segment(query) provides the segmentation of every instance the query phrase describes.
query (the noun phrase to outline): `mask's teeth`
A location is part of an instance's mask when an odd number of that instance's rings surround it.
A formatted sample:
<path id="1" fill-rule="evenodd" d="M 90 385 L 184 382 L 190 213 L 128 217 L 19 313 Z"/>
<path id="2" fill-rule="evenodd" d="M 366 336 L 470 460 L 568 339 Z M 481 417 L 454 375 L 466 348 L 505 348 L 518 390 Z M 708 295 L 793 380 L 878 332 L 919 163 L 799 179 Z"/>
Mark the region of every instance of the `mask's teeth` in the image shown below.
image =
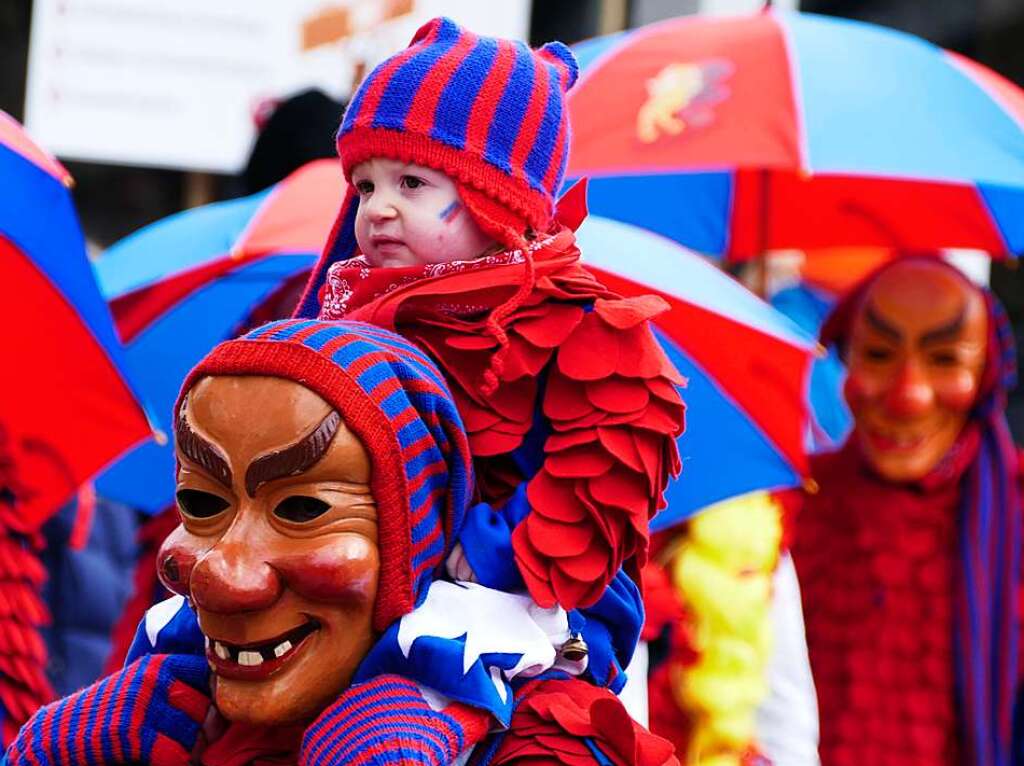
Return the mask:
<path id="1" fill-rule="evenodd" d="M 219 641 L 213 642 L 214 652 L 218 658 L 225 660 L 229 660 L 231 655 L 227 647 Z"/>
<path id="2" fill-rule="evenodd" d="M 285 640 L 276 646 L 273 651 L 275 657 L 280 658 L 292 649 L 292 644 L 290 640 Z"/>
<path id="3" fill-rule="evenodd" d="M 244 650 L 239 652 L 237 663 L 243 666 L 257 666 L 263 663 L 263 659 L 262 654 L 258 651 L 252 651 Z"/>

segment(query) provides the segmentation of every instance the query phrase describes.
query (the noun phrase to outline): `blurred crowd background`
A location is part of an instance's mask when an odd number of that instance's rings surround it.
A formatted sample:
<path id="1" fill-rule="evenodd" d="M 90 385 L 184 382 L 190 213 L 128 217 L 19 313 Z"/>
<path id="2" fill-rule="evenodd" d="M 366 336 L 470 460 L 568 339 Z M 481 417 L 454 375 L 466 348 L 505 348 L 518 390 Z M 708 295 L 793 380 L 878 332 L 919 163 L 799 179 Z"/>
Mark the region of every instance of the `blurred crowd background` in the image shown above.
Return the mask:
<path id="1" fill-rule="evenodd" d="M 294 225 L 294 239 L 268 253 L 241 252 L 242 233 L 228 244 L 194 246 L 186 226 L 177 241 L 164 230 L 162 248 L 183 253 L 166 261 L 166 273 L 145 273 L 151 242 L 161 241 L 157 229 L 110 248 L 136 231 L 178 212 L 235 199 L 240 207 L 211 207 L 199 215 L 247 218 L 239 228 L 256 240 L 275 224 L 254 195 L 273 186 L 293 194 L 292 209 L 316 199 L 324 210 L 302 212 L 329 221 L 338 201 L 319 189 L 338 191 L 340 173 L 334 162 L 308 165 L 313 159 L 334 157 L 334 131 L 353 88 L 376 63 L 404 46 L 421 22 L 443 13 L 482 34 L 525 39 L 535 46 L 556 38 L 574 46 L 583 60 L 588 40 L 679 16 L 751 13 L 766 7 L 764 0 L 239 0 L 0 0 L 0 109 L 24 124 L 28 134 L 60 159 L 74 178 L 73 199 L 93 262 L 107 265 L 96 270 L 125 345 L 137 356 L 168 357 L 166 342 L 194 360 L 219 338 L 180 333 L 169 338 L 147 326 L 191 289 L 187 267 L 201 265 L 212 282 L 242 261 L 258 269 L 260 257 L 281 255 L 290 262 L 274 291 L 222 321 L 225 335 L 288 313 L 324 232 Z M 145 463 L 167 483 L 172 460 L 160 422 L 170 413 L 168 404 L 155 419 L 146 411 L 155 438 L 97 482 L 94 497 L 79 496 L 44 524 L 47 601 L 55 618 L 47 633 L 49 674 L 62 693 L 95 679 L 109 652 L 111 622 L 121 619 L 114 645 L 128 641 L 141 613 L 156 597 L 155 548 L 176 522 L 170 498 L 143 500 L 155 485 L 139 467 Z M 1024 1 L 1014 0 L 775 0 L 774 7 L 862 21 L 910 33 L 981 63 L 1019 86 L 1024 84 Z M 776 251 L 764 257 L 726 264 L 721 253 L 709 258 L 814 335 L 831 302 L 799 288 L 811 282 L 840 291 L 877 262 L 869 251 L 816 258 L 814 281 L 805 270 L 811 263 L 796 252 Z M 688 427 L 691 454 L 722 456 L 702 434 L 726 440 L 725 416 L 735 409 L 773 410 L 762 390 L 736 407 L 725 375 L 706 387 L 673 351 L 685 350 L 689 326 L 680 318 L 675 337 L 666 324 L 664 342 L 674 363 L 691 379 L 689 402 L 713 400 L 720 388 L 725 412 L 693 406 Z M 1016 260 L 963 251 L 951 254 L 978 281 L 989 284 L 1007 308 L 1019 345 L 1024 344 L 1024 273 Z M 682 258 L 676 278 L 681 305 L 702 291 L 722 299 L 740 324 L 752 317 L 777 331 L 776 319 L 759 313 L 763 305 L 703 261 L 685 266 Z M 612 220 L 593 217 L 581 234 L 582 251 L 603 278 L 618 236 L 650 256 L 680 257 L 661 233 L 624 231 L 628 216 Z M 849 421 L 838 396 L 841 367 L 835 354 L 815 368 L 825 404 L 816 407 L 818 447 L 840 443 Z M 772 543 L 763 563 L 766 583 L 784 540 L 774 505 L 770 514 L 738 515 L 716 531 L 705 514 L 703 534 L 727 549 L 749 529 L 748 518 L 765 518 L 765 528 L 748 537 Z M 669 491 L 669 505 L 680 513 L 662 529 L 726 496 L 701 496 L 707 488 L 755 473 L 750 465 L 725 477 L 695 470 Z M 772 443 L 766 476 L 802 450 L 803 422 L 794 417 L 784 430 L 795 446 L 791 453 Z M 170 402 L 181 378 L 146 365 L 136 372 Z M 1024 391 L 1011 393 L 1008 419 L 1018 443 L 1024 443 Z M 800 487 L 799 472 L 788 465 L 789 483 L 758 477 L 731 494 L 778 485 Z M 864 82 L 855 71 L 845 81 L 886 94 L 885 78 Z M 190 329 L 211 323 L 196 301 Z M 81 508 L 97 501 L 103 512 L 89 512 L 82 543 Z M 161 302 L 160 288 L 168 304 L 146 315 L 145 301 Z M 710 603 L 722 590 L 686 595 Z M 776 363 L 773 349 L 763 348 L 767 368 Z M 278 183 L 305 165 L 291 185 Z M 124 494 L 105 492 L 116 483 Z"/>
<path id="2" fill-rule="evenodd" d="M 143 226 L 185 208 L 250 194 L 270 185 L 307 160 L 334 154 L 329 127 L 361 73 L 404 43 L 419 21 L 446 12 L 484 33 L 525 38 L 534 46 L 555 38 L 569 44 L 672 17 L 697 13 L 724 14 L 748 12 L 764 6 L 763 0 L 504 0 L 495 4 L 461 0 L 313 0 L 281 4 L 270 1 L 219 3 L 216 19 L 199 2 L 169 4 L 162 18 L 130 13 L 158 6 L 126 0 L 3 0 L 0 11 L 0 108 L 26 124 L 30 132 L 62 159 L 75 179 L 74 198 L 92 255 Z M 778 0 L 776 7 L 865 21 L 905 31 L 976 60 L 1020 85 L 1024 80 L 1024 2 L 1006 0 Z M 126 84 L 113 77 L 107 93 L 129 92 L 109 114 L 103 137 L 68 140 L 70 135 L 87 129 L 74 121 L 75 110 L 59 111 L 74 95 L 57 89 L 82 87 L 92 74 L 125 64 L 124 56 L 147 42 L 132 35 L 154 35 L 161 27 L 167 31 L 167 48 L 190 35 L 200 42 L 180 60 L 170 56 L 145 61 L 144 68 L 193 67 L 151 78 L 147 70 Z M 227 78 L 243 100 L 229 126 L 210 114 L 207 120 L 188 117 L 196 134 L 218 135 L 206 151 L 183 152 L 159 143 L 174 139 L 176 127 L 167 125 L 164 133 L 142 141 L 139 134 L 179 97 L 187 74 L 202 74 L 206 65 L 224 70 L 205 74 Z M 275 26 L 291 24 L 303 28 L 306 42 L 285 73 L 248 68 L 255 54 L 242 41 L 225 54 L 218 39 L 200 26 L 233 23 L 257 43 L 287 35 L 288 29 L 267 32 Z M 991 266 L 990 284 L 1009 309 L 1018 339 L 1024 338 L 1024 277 L 1014 262 L 996 261 Z M 1018 441 L 1024 441 L 1024 392 L 1011 397 L 1009 420 Z M 266 121 L 278 102 L 302 94 L 268 126 Z M 86 47 L 101 45 L 114 41 L 102 56 Z M 216 88 L 196 89 L 200 103 Z M 77 54 L 74 35 L 83 33 Z M 232 150 L 209 157 L 227 144 Z M 773 287 L 787 286 L 785 277 Z M 128 38 L 119 49 L 117 38 Z M 179 137 L 176 142 L 199 144 Z"/>

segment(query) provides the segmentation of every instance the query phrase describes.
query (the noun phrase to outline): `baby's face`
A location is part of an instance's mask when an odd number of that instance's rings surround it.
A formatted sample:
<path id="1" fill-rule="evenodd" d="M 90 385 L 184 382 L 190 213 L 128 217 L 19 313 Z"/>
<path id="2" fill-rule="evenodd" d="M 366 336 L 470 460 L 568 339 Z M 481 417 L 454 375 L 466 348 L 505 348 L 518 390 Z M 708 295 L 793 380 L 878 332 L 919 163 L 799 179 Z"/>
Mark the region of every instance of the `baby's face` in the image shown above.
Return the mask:
<path id="1" fill-rule="evenodd" d="M 492 240 L 480 229 L 460 200 L 455 183 L 442 172 L 422 166 L 383 158 L 374 158 L 357 165 L 352 171 L 352 184 L 360 196 L 355 223 L 356 238 L 360 250 L 373 267 L 397 267 L 475 259 L 492 244 Z"/>

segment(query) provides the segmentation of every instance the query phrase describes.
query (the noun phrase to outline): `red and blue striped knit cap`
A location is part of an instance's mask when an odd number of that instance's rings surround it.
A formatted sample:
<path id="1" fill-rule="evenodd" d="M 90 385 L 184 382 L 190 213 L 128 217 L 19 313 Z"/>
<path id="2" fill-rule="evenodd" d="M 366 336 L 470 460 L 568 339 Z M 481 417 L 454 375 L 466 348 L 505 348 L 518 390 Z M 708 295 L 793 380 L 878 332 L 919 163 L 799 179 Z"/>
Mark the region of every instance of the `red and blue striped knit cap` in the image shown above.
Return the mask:
<path id="1" fill-rule="evenodd" d="M 346 178 L 350 179 L 353 168 L 370 158 L 383 157 L 436 168 L 454 180 L 465 207 L 484 231 L 506 247 L 521 247 L 527 230 L 544 231 L 550 224 L 567 163 L 570 133 L 565 93 L 575 82 L 579 71 L 573 54 L 563 43 L 551 42 L 534 51 L 523 42 L 478 36 L 441 16 L 419 28 L 408 47 L 377 66 L 354 93 L 336 138 Z M 355 255 L 354 219 L 359 197 L 349 190 L 297 315 L 316 316 L 316 296 L 332 263 Z"/>
<path id="2" fill-rule="evenodd" d="M 265 325 L 239 338 L 220 344 L 191 372 L 182 389 L 182 396 L 202 377 L 213 375 L 255 375 L 279 377 L 295 381 L 313 391 L 335 407 L 350 430 L 360 438 L 371 458 L 371 485 L 378 511 L 378 544 L 381 560 L 380 583 L 374 614 L 374 628 L 379 632 L 420 603 L 459 534 L 473 489 L 471 454 L 463 424 L 443 377 L 431 360 L 401 336 L 367 324 L 346 321 L 284 320 Z"/>

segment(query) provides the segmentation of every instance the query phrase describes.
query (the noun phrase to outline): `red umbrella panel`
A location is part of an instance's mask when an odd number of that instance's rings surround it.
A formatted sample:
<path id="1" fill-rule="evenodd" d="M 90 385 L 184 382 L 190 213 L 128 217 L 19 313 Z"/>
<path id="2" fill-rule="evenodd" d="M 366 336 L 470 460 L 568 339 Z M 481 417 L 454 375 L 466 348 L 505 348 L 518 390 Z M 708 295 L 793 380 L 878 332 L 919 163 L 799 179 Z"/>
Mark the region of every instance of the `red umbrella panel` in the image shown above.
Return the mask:
<path id="1" fill-rule="evenodd" d="M 108 310 L 95 281 L 69 191 L 70 178 L 62 167 L 33 144 L 12 119 L 0 113 L 0 242 L 0 272 L 3 276 L 0 312 L 5 360 L 0 411 L 0 421 L 18 481 L 16 502 L 23 522 L 30 527 L 37 525 L 121 453 L 151 436 L 149 421 L 126 374 L 123 353 Z"/>
<path id="2" fill-rule="evenodd" d="M 591 212 L 658 232 L 700 252 L 743 260 L 770 250 L 836 247 L 885 247 L 915 250 L 970 247 L 1003 256 L 1024 252 L 1024 91 L 980 65 L 895 30 L 835 18 L 773 10 L 747 16 L 677 18 L 582 43 L 576 49 L 582 76 L 568 95 L 573 131 L 567 178 L 589 177 Z"/>
<path id="3" fill-rule="evenodd" d="M 46 650 L 38 629 L 50 620 L 39 593 L 46 574 L 36 555 L 40 543 L 39 526 L 111 460 L 150 435 L 148 420 L 123 372 L 123 359 L 108 310 L 95 282 L 69 192 L 70 176 L 55 160 L 30 141 L 16 122 L 0 111 L 0 325 L 4 361 L 0 386 L 0 739 L 5 746 L 34 711 L 53 696 L 45 674 Z"/>

